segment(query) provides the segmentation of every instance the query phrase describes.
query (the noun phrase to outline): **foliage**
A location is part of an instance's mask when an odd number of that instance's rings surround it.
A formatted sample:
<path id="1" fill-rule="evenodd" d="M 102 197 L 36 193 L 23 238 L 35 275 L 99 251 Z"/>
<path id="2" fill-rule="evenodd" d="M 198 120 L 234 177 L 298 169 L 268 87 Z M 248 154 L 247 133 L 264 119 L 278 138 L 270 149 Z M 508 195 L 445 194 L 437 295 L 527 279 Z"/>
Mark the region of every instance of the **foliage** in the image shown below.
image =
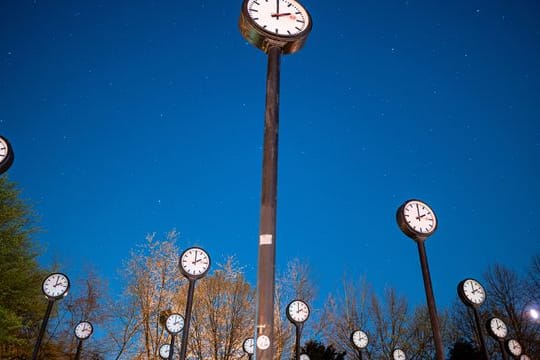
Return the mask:
<path id="1" fill-rule="evenodd" d="M 21 355 L 27 354 L 33 343 L 33 339 L 39 327 L 39 322 L 45 311 L 46 302 L 44 301 L 40 291 L 44 272 L 39 268 L 36 258 L 38 253 L 31 236 L 36 232 L 36 216 L 29 204 L 20 198 L 20 191 L 13 182 L 8 181 L 5 176 L 0 176 L 0 348 Z"/>
<path id="2" fill-rule="evenodd" d="M 322 343 L 314 340 L 310 340 L 303 346 L 301 352 L 306 353 L 310 358 L 310 360 L 344 360 L 345 358 L 346 352 L 338 352 L 332 345 L 326 346 Z"/>
<path id="3" fill-rule="evenodd" d="M 449 360 L 483 360 L 483 356 L 482 352 L 469 342 L 464 340 L 458 340 L 449 351 Z"/>

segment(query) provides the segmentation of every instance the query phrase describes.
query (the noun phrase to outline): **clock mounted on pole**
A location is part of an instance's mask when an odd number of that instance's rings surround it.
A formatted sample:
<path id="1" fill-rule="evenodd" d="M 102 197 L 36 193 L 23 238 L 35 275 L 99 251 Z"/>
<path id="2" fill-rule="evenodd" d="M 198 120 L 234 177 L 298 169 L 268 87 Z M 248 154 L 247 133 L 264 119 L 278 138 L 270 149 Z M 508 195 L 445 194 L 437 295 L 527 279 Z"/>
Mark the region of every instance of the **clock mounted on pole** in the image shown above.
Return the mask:
<path id="1" fill-rule="evenodd" d="M 293 54 L 302 48 L 312 28 L 312 22 L 309 12 L 298 2 L 294 0 L 244 0 L 242 5 L 239 26 L 242 36 L 251 44 L 266 53 L 268 57 L 266 89 L 266 101 L 264 135 L 261 203 L 259 231 L 255 337 L 256 350 L 255 359 L 260 360 L 272 360 L 274 349 L 273 339 L 275 262 L 276 225 L 277 175 L 279 108 L 280 71 L 281 54 Z"/>

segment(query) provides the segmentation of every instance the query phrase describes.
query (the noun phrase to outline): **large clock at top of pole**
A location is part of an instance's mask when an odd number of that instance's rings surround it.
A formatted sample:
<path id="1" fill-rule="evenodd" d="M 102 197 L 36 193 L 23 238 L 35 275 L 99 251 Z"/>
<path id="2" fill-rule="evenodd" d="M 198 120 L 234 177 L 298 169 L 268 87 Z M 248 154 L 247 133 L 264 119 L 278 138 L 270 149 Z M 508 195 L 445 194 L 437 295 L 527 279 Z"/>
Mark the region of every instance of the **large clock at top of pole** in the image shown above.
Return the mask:
<path id="1" fill-rule="evenodd" d="M 296 0 L 244 0 L 241 13 L 239 24 L 242 35 L 249 42 L 260 49 L 266 52 L 270 47 L 275 46 L 280 47 L 285 55 L 298 51 L 303 45 L 312 27 L 312 21 L 308 11 Z"/>

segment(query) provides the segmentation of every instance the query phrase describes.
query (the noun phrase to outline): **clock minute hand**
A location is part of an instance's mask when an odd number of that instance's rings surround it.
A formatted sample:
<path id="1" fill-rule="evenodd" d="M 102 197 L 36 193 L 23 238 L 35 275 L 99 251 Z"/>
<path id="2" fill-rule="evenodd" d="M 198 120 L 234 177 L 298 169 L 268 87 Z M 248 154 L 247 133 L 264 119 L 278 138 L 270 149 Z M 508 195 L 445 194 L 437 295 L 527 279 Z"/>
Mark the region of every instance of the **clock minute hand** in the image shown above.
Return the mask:
<path id="1" fill-rule="evenodd" d="M 275 18 L 279 19 L 279 17 L 283 16 L 287 16 L 292 14 L 290 13 L 277 13 L 275 14 L 271 14 L 271 17 L 275 17 Z"/>

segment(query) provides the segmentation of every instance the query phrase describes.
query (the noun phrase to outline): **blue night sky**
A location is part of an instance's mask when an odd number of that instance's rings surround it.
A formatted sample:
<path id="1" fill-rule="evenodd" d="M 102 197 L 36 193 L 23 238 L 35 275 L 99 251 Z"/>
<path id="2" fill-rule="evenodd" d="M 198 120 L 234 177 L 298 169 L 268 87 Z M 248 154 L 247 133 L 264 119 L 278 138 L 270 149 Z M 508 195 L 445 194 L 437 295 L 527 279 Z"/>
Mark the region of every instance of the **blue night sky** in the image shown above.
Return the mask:
<path id="1" fill-rule="evenodd" d="M 539 249 L 540 217 L 540 3 L 536 1 L 422 1 L 408 0 L 324 1 L 304 0 L 315 24 L 304 50 L 282 58 L 277 236 L 277 269 L 296 257 L 310 263 L 319 288 L 317 300 L 321 305 L 329 292 L 339 289 L 342 276 L 366 276 L 378 292 L 391 285 L 414 304 L 425 301 L 416 245 L 397 228 L 394 212 L 405 200 L 416 197 L 429 203 L 439 216 L 439 229 L 426 243 L 437 304 L 444 308 L 456 299 L 456 285 L 466 277 L 480 278 L 488 265 L 497 262 L 522 272 Z M 11 141 L 17 157 L 8 175 L 35 205 L 43 231 L 35 238 L 45 247 L 40 262 L 49 267 L 56 260 L 71 278 L 81 277 L 85 266 L 90 264 L 118 290 L 118 270 L 147 233 L 155 232 L 161 237 L 175 227 L 180 233 L 180 248 L 198 245 L 207 249 L 215 263 L 235 254 L 252 282 L 256 278 L 266 66 L 266 55 L 244 41 L 237 26 L 242 1 L 17 1 L 0 1 L 0 133 Z"/>

